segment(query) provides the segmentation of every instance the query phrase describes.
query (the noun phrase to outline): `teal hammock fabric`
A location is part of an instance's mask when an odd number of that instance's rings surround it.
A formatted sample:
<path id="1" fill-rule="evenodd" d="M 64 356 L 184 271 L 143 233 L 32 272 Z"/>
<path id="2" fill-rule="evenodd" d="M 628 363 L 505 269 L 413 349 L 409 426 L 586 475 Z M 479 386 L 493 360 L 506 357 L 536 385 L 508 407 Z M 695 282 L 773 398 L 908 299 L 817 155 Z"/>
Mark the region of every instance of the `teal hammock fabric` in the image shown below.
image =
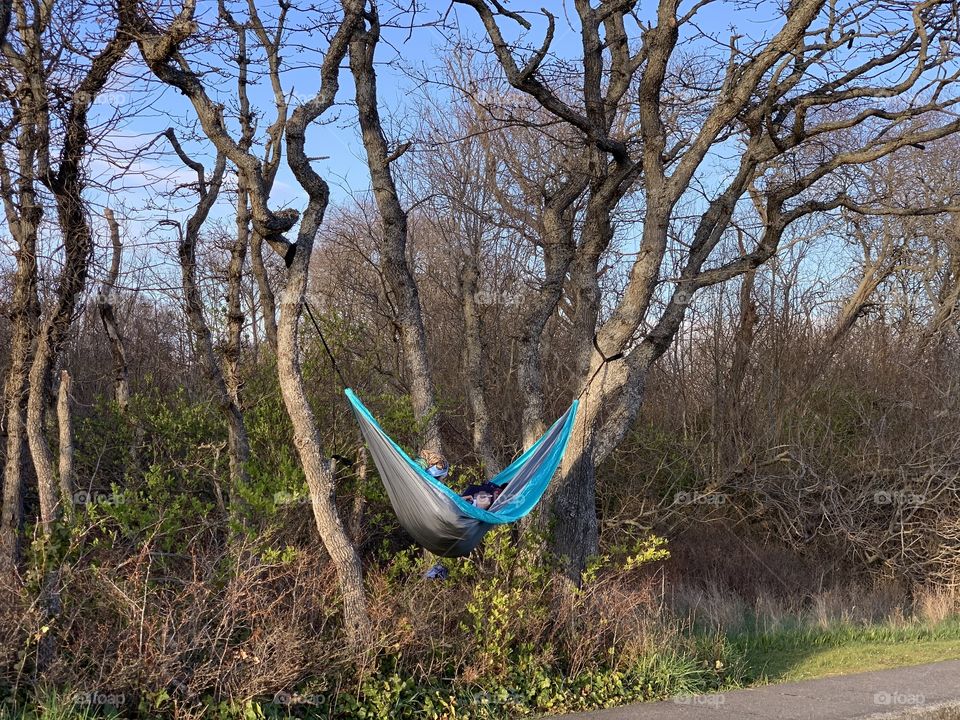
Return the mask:
<path id="1" fill-rule="evenodd" d="M 453 557 L 466 555 L 474 549 L 488 530 L 497 525 L 515 522 L 529 513 L 541 498 L 561 462 L 572 431 L 578 405 L 576 400 L 534 445 L 490 481 L 504 489 L 488 510 L 480 509 L 425 471 L 384 431 L 352 390 L 348 388 L 346 393 L 393 507 L 402 526 L 420 545 L 441 556 Z"/>

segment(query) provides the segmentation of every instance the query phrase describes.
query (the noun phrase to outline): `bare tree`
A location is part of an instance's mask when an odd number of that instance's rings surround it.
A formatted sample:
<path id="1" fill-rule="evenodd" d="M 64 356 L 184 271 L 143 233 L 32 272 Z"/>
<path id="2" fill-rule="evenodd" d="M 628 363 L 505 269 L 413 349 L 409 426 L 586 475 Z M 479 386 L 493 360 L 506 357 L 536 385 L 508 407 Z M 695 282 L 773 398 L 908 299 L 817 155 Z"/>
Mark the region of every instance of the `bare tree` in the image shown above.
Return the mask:
<path id="1" fill-rule="evenodd" d="M 250 448 L 246 427 L 234 387 L 228 381 L 229 374 L 222 368 L 214 347 L 213 338 L 205 314 L 203 301 L 196 277 L 197 260 L 196 255 L 197 245 L 202 228 L 220 193 L 226 168 L 225 156 L 218 153 L 214 169 L 209 180 L 203 165 L 187 155 L 172 129 L 168 129 L 164 134 L 183 163 L 197 174 L 196 186 L 199 199 L 196 209 L 183 227 L 174 221 L 164 221 L 176 225 L 179 235 L 178 253 L 180 261 L 182 285 L 186 310 L 208 382 L 212 388 L 218 407 L 228 426 L 231 499 L 236 502 L 240 496 L 240 490 L 249 483 L 246 466 L 249 460 Z"/>
<path id="2" fill-rule="evenodd" d="M 306 393 L 297 355 L 297 327 L 307 285 L 313 243 L 329 200 L 329 186 L 312 167 L 305 151 L 306 128 L 332 106 L 339 86 L 339 64 L 345 57 L 354 34 L 362 28 L 363 0 L 344 0 L 344 18 L 331 41 L 320 69 L 321 87 L 314 97 L 294 109 L 287 124 L 288 164 L 302 187 L 306 190 L 309 200 L 300 225 L 297 243 L 298 250 L 288 271 L 286 285 L 283 291 L 278 332 L 278 368 L 282 394 L 294 427 L 295 443 L 299 451 L 310 491 L 317 525 L 338 574 L 343 594 L 344 618 L 348 639 L 356 646 L 364 644 L 370 636 L 370 624 L 363 587 L 361 561 L 347 534 L 334 502 L 334 478 L 329 466 L 322 461 L 322 446 Z"/>
<path id="3" fill-rule="evenodd" d="M 56 205 L 59 229 L 63 238 L 65 261 L 58 281 L 55 306 L 43 323 L 38 336 L 36 351 L 30 370 L 26 422 L 27 435 L 38 482 L 42 526 L 45 534 L 51 533 L 61 502 L 70 502 L 57 489 L 50 448 L 43 431 L 43 417 L 51 396 L 52 372 L 71 325 L 77 300 L 85 285 L 92 248 L 92 234 L 83 197 L 84 184 L 83 163 L 90 137 L 88 115 L 92 101 L 103 89 L 118 63 L 122 61 L 131 42 L 129 35 L 118 27 L 92 60 L 74 90 L 66 110 L 63 129 L 63 142 L 56 167 L 51 162 L 47 147 L 38 148 L 39 171 L 36 176 L 53 196 Z M 27 67 L 32 59 L 40 60 L 41 50 L 30 48 L 28 56 L 12 55 L 12 61 Z M 41 42 L 39 37 L 31 37 L 30 44 Z M 36 109 L 41 113 L 49 112 L 49 107 Z M 40 121 L 49 126 L 49 119 Z"/>
<path id="4" fill-rule="evenodd" d="M 144 60 L 158 79 L 181 90 L 192 104 L 204 132 L 217 150 L 236 167 L 245 191 L 249 194 L 252 228 L 283 258 L 288 268 L 277 329 L 277 356 L 279 381 L 287 412 L 293 425 L 295 441 L 310 492 L 316 527 L 336 569 L 343 597 L 345 627 L 351 643 L 359 646 L 368 638 L 370 626 L 363 587 L 361 563 L 336 509 L 334 479 L 323 457 L 323 447 L 306 394 L 298 357 L 297 328 L 308 278 L 313 242 L 329 200 L 329 187 L 313 169 L 304 149 L 306 128 L 332 106 L 339 85 L 339 64 L 345 57 L 353 33 L 360 27 L 361 6 L 354 2 L 345 2 L 343 19 L 332 39 L 320 67 L 321 86 L 316 96 L 296 107 L 286 123 L 287 162 L 310 199 L 303 215 L 293 209 L 275 212 L 268 208 L 270 180 L 261 162 L 228 133 L 221 109 L 210 97 L 179 48 L 199 30 L 194 15 L 196 2 L 189 0 L 165 30 L 158 27 L 152 19 L 142 14 L 134 0 L 121 3 L 121 14 L 135 31 L 137 43 Z M 291 243 L 284 235 L 299 220 L 297 243 Z"/>
<path id="5" fill-rule="evenodd" d="M 256 138 L 256 117 L 249 98 L 249 68 L 251 60 L 247 34 L 252 33 L 264 55 L 273 96 L 274 119 L 268 129 L 261 169 L 263 193 L 270 194 L 282 158 L 283 138 L 288 111 L 288 100 L 281 83 L 280 53 L 284 38 L 286 17 L 290 6 L 282 3 L 272 32 L 267 30 L 253 1 L 247 1 L 247 19 L 241 23 L 228 10 L 223 0 L 218 1 L 220 15 L 237 38 L 237 84 L 238 118 L 241 133 L 238 143 L 240 149 L 248 154 Z M 250 232 L 249 192 L 241 181 L 238 191 L 236 220 L 237 236 L 231 251 L 231 262 L 228 274 L 228 336 L 225 354 L 229 384 L 235 393 L 240 355 L 240 338 L 243 322 L 240 298 L 240 288 L 246 252 L 249 246 L 252 272 L 257 285 L 265 336 L 271 351 L 275 352 L 277 335 L 275 298 L 262 252 L 263 238 L 258 232 Z"/>
<path id="6" fill-rule="evenodd" d="M 882 8 L 855 3 L 825 10 L 825 3 L 817 0 L 792 2 L 775 34 L 754 43 L 739 35 L 731 39 L 724 58 L 716 55 L 714 78 L 687 84 L 677 42 L 697 35 L 693 19 L 704 2 L 681 14 L 676 0 L 659 1 L 655 23 L 643 28 L 639 47 L 631 48 L 634 2 L 594 7 L 585 1 L 574 2 L 580 27 L 582 57 L 577 72 L 580 96 L 574 103 L 546 66 L 554 35 L 554 18 L 544 10 L 548 30 L 536 50 L 524 54 L 507 40 L 499 22 L 506 17 L 529 31 L 531 25 L 523 16 L 482 0 L 459 0 L 476 11 L 507 80 L 560 120 L 578 131 L 588 152 L 590 177 L 580 241 L 571 271 L 578 377 L 575 393 L 582 398 L 581 411 L 560 474 L 548 496 L 555 520 L 555 547 L 568 561 L 568 574 L 575 580 L 598 545 L 594 469 L 624 437 L 640 407 L 650 367 L 666 352 L 682 325 L 691 299 L 699 289 L 732 279 L 760 265 L 775 253 L 785 229 L 801 217 L 842 207 L 859 212 L 884 211 L 865 198 L 851 197 L 837 180 L 848 166 L 869 164 L 909 146 L 951 135 L 960 125 L 938 114 L 953 103 L 952 53 L 934 44 L 956 21 L 951 3 L 925 2 L 912 5 L 882 32 L 858 31 L 856 19 Z M 608 315 L 602 317 L 597 267 L 614 234 L 613 212 L 635 185 L 643 197 L 644 221 L 625 290 Z M 737 137 L 741 150 L 722 185 L 706 197 L 694 230 L 681 247 L 671 249 L 670 234 L 678 202 L 689 192 L 711 150 Z M 731 257 L 713 257 L 749 189 L 755 185 L 763 191 L 762 227 L 751 250 Z M 882 69 L 906 64 L 910 67 L 895 84 L 872 83 Z M 668 259 L 678 269 L 673 278 L 664 278 Z M 848 56 L 845 49 L 859 42 L 867 47 Z M 849 129 L 868 128 L 856 141 Z M 664 305 L 654 301 L 665 292 Z"/>

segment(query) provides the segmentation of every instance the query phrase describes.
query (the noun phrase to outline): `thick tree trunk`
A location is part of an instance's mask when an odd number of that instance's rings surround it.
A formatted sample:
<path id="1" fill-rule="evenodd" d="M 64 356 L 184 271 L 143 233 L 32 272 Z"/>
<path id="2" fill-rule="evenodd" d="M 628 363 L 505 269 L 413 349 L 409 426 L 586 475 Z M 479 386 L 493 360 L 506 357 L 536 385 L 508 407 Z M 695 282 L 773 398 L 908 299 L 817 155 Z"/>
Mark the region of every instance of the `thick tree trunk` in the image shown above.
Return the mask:
<path id="1" fill-rule="evenodd" d="M 114 377 L 115 399 L 121 412 L 126 415 L 128 410 L 130 397 L 128 375 L 128 368 L 123 340 L 115 316 L 113 304 L 119 273 L 122 249 L 118 224 L 111 209 L 107 208 L 104 213 L 109 226 L 112 244 L 112 260 L 109 275 L 97 299 L 98 311 L 110 345 L 114 369 Z"/>
<path id="2" fill-rule="evenodd" d="M 598 552 L 599 530 L 596 509 L 596 468 L 594 454 L 592 427 L 596 417 L 596 403 L 588 395 L 581 403 L 568 446 L 558 475 L 551 484 L 551 519 L 550 531 L 553 549 L 564 564 L 563 570 L 569 581 L 577 586 L 590 558 Z"/>
<path id="3" fill-rule="evenodd" d="M 405 363 L 410 382 L 410 394 L 415 416 L 422 429 L 422 448 L 442 452 L 439 424 L 418 289 L 407 259 L 407 216 L 400 203 L 390 166 L 396 156 L 389 153 L 378 110 L 376 78 L 373 63 L 374 52 L 380 33 L 374 11 L 370 18 L 371 30 L 357 34 L 350 43 L 350 67 L 354 78 L 359 121 L 374 193 L 381 219 L 382 229 L 381 261 L 384 274 L 393 294 Z"/>
<path id="4" fill-rule="evenodd" d="M 317 529 L 335 567 L 343 596 L 344 620 L 347 637 L 354 646 L 362 646 L 370 635 L 370 622 L 367 612 L 360 559 L 351 543 L 336 507 L 334 477 L 324 459 L 322 445 L 304 384 L 298 356 L 297 328 L 307 285 L 312 246 L 324 207 L 312 198 L 301 222 L 296 253 L 288 273 L 286 286 L 282 294 L 278 330 L 277 361 L 280 386 L 285 405 L 293 426 L 294 442 L 300 457 L 310 494 Z"/>
<path id="5" fill-rule="evenodd" d="M 486 402 L 485 385 L 483 379 L 483 354 L 481 325 L 479 312 L 476 301 L 479 282 L 479 272 L 475 255 L 469 252 L 460 275 L 461 300 L 464 318 L 463 361 L 468 399 L 473 417 L 472 442 L 474 451 L 483 463 L 486 476 L 491 477 L 500 471 L 501 465 L 492 447 L 489 409 Z"/>

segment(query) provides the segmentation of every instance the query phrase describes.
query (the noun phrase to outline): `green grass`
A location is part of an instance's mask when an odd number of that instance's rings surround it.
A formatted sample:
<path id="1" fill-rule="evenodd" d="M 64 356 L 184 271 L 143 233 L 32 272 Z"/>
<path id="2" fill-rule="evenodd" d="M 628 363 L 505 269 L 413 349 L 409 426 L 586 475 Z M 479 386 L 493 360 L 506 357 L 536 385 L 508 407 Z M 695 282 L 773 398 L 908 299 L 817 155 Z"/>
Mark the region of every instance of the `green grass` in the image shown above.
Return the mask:
<path id="1" fill-rule="evenodd" d="M 803 648 L 787 648 L 758 655 L 751 665 L 759 670 L 759 682 L 778 682 L 802 680 L 894 668 L 960 658 L 960 640 L 948 641 L 930 641 L 891 646 L 878 643 L 853 643 L 839 647 L 818 649 L 813 652 Z"/>
<path id="2" fill-rule="evenodd" d="M 825 629 L 797 628 L 758 634 L 747 633 L 731 638 L 731 643 L 742 651 L 749 684 L 792 681 L 878 670 L 960 658 L 960 622 L 949 621 L 935 625 L 911 624 L 903 625 L 852 626 L 846 625 Z"/>

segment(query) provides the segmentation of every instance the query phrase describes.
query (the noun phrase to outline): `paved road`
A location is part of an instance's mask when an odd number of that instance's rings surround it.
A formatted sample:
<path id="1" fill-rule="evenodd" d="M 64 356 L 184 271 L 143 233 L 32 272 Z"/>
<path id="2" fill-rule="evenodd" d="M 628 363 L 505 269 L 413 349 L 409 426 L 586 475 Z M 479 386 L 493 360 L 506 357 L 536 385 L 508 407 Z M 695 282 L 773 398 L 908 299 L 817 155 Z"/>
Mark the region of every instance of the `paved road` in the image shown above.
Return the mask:
<path id="1" fill-rule="evenodd" d="M 912 709 L 960 702 L 960 661 L 947 661 L 927 665 L 761 687 L 718 694 L 676 698 L 672 700 L 562 716 L 564 720 L 849 720 L 893 713 L 906 713 Z"/>

